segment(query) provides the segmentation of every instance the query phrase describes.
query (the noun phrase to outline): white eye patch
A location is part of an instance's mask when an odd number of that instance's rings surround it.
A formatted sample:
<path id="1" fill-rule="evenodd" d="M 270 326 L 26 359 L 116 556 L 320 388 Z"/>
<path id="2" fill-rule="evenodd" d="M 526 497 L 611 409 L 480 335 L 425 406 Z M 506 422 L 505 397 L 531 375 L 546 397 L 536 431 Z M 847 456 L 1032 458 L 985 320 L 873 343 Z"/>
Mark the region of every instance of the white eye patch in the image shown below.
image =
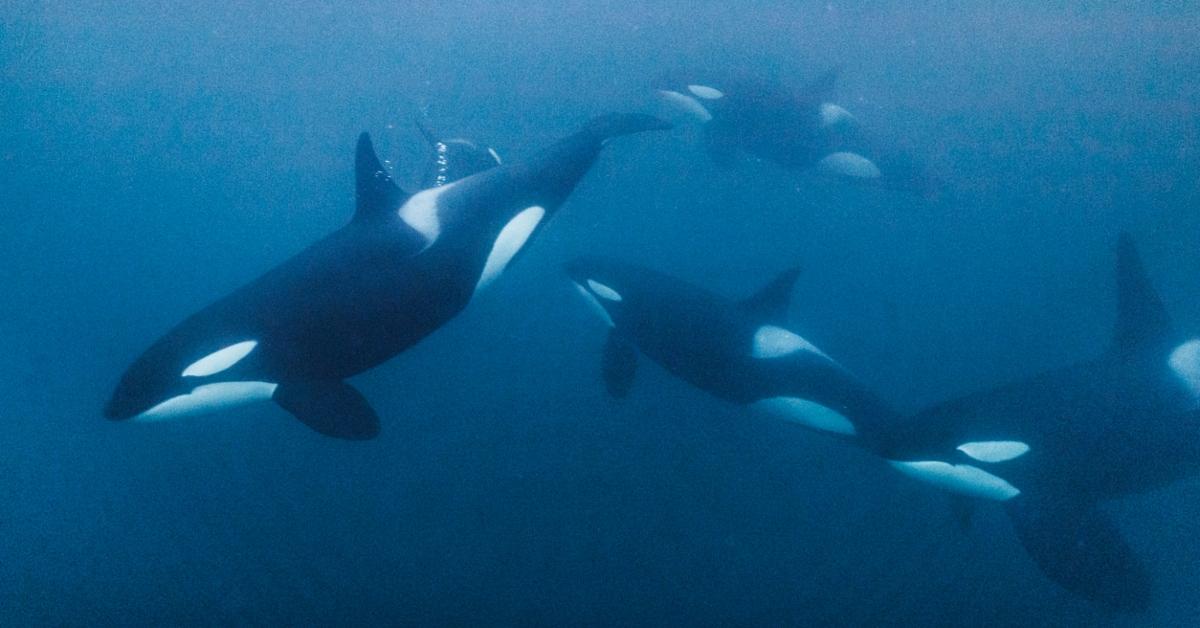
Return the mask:
<path id="1" fill-rule="evenodd" d="M 724 97 L 725 94 L 721 91 L 713 87 L 702 85 L 695 84 L 691 85 L 688 85 L 687 89 L 694 95 L 697 97 L 708 100 L 716 100 Z"/>
<path id="2" fill-rule="evenodd" d="M 610 301 L 619 302 L 623 300 L 622 296 L 618 292 L 606 285 L 588 278 L 587 282 L 589 289 L 599 297 Z"/>
<path id="3" fill-rule="evenodd" d="M 977 441 L 964 443 L 956 448 L 973 459 L 983 462 L 992 463 L 1003 462 L 1017 458 L 1028 452 L 1031 448 L 1026 443 L 1019 441 Z"/>
<path id="4" fill-rule="evenodd" d="M 258 342 L 254 340 L 248 340 L 225 347 L 204 357 L 185 368 L 181 375 L 185 377 L 202 377 L 212 375 L 228 369 L 244 358 L 257 347 Z"/>

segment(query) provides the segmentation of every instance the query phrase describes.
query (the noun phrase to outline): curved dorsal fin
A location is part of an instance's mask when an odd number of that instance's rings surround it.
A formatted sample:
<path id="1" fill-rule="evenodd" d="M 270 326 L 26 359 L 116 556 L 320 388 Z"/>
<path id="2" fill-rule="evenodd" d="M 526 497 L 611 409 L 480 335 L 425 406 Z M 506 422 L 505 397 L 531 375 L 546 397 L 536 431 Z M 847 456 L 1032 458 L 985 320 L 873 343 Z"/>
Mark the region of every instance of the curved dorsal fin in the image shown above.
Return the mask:
<path id="1" fill-rule="evenodd" d="M 1148 278 L 1133 240 L 1128 233 L 1122 232 L 1119 238 L 1117 250 L 1117 268 L 1118 310 L 1113 339 L 1113 350 L 1119 353 L 1126 353 L 1169 338 L 1172 327 L 1169 316 L 1161 299 Z"/>
<path id="2" fill-rule="evenodd" d="M 818 104 L 829 100 L 832 96 L 840 70 L 837 66 L 830 68 L 801 87 L 797 93 L 798 101 L 808 104 Z"/>
<path id="3" fill-rule="evenodd" d="M 356 149 L 355 173 L 356 177 L 356 209 L 353 220 L 359 220 L 391 212 L 400 207 L 408 195 L 396 185 L 377 157 L 368 133 L 364 132 L 359 136 Z"/>
<path id="4" fill-rule="evenodd" d="M 785 322 L 791 295 L 794 285 L 802 270 L 798 265 L 782 271 L 771 281 L 764 286 L 757 292 L 740 302 L 739 306 L 742 310 L 767 322 Z"/>

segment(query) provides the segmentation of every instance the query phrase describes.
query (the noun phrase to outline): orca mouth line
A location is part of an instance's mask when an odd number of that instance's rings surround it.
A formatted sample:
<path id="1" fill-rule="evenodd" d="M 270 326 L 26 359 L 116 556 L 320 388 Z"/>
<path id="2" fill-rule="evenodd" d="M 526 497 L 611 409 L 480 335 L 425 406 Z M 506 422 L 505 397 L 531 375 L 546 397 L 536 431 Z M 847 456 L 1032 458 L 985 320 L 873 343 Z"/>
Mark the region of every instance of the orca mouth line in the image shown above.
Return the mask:
<path id="1" fill-rule="evenodd" d="M 131 401 L 114 396 L 104 405 L 103 412 L 103 417 L 111 421 L 122 421 L 130 419 L 153 406 L 153 401 Z"/>
<path id="2" fill-rule="evenodd" d="M 143 394 L 132 394 L 126 391 L 118 390 L 107 402 L 103 408 L 103 416 L 107 419 L 113 421 L 124 421 L 132 419 L 145 412 L 167 399 L 191 393 L 191 388 L 167 391 L 159 395 L 151 396 Z"/>
<path id="3" fill-rule="evenodd" d="M 597 296 L 590 291 L 582 284 L 577 282 L 573 282 L 575 289 L 581 296 L 588 307 L 596 316 L 610 327 L 616 327 L 615 323 L 612 317 L 607 310 L 601 303 Z"/>
<path id="4" fill-rule="evenodd" d="M 120 410 L 115 400 L 110 400 L 104 405 L 102 413 L 105 419 L 115 421 L 122 420 L 129 417 L 124 416 L 124 412 Z"/>

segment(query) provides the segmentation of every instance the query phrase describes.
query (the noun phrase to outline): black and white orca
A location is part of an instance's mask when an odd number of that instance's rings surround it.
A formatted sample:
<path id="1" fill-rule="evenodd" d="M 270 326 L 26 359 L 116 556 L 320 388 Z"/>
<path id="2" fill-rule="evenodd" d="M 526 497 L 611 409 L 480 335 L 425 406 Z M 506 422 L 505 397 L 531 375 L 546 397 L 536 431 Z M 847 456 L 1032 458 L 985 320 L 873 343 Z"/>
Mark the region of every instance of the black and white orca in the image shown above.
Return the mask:
<path id="1" fill-rule="evenodd" d="M 583 258 L 569 264 L 568 273 L 589 304 L 612 327 L 603 355 L 603 372 L 611 392 L 620 396 L 630 389 L 638 349 L 690 383 L 732 402 L 764 408 L 877 454 L 902 473 L 953 493 L 955 510 L 965 517 L 976 500 L 1003 503 L 1019 538 L 1044 574 L 1068 590 L 1118 611 L 1144 609 L 1151 601 L 1150 576 L 1098 504 L 1104 500 L 1154 489 L 1200 472 L 1200 338 L 1178 334 L 1144 271 L 1132 240 L 1123 234 L 1117 250 L 1118 318 L 1111 348 L 1096 358 L 1024 380 L 936 405 L 909 418 L 897 414 L 809 342 L 780 325 L 794 273 L 786 273 L 749 300 L 736 303 L 653 271 L 615 262 Z"/>
<path id="2" fill-rule="evenodd" d="M 609 327 L 602 358 L 602 371 L 609 393 L 622 398 L 631 390 L 639 352 L 646 355 L 673 374 L 719 398 L 854 442 L 863 429 L 899 419 L 882 401 L 828 355 L 785 325 L 789 296 L 800 271 L 789 268 L 748 299 L 736 302 L 694 285 L 644 267 L 590 256 L 568 262 L 567 273 L 584 299 Z"/>
<path id="3" fill-rule="evenodd" d="M 1162 302 L 1145 273 L 1132 239 L 1122 234 L 1117 249 L 1117 319 L 1111 346 L 1098 357 L 934 406 L 878 434 L 874 450 L 903 473 L 966 497 L 1002 502 L 1023 545 L 1048 577 L 1071 591 L 1115 610 L 1142 610 L 1151 603 L 1151 580 L 1146 570 L 1099 504 L 1105 500 L 1155 489 L 1200 472 L 1200 339 L 1177 333 Z"/>
<path id="4" fill-rule="evenodd" d="M 935 192 L 932 177 L 911 158 L 897 151 L 881 150 L 869 146 L 853 114 L 832 100 L 837 73 L 831 69 L 797 90 L 775 82 L 747 76 L 733 77 L 708 84 L 680 82 L 672 75 L 660 77 L 657 94 L 671 109 L 704 125 L 704 136 L 708 155 L 719 165 L 731 164 L 741 152 L 792 170 L 810 170 L 842 180 L 929 196 Z M 863 153 L 876 155 L 873 160 Z"/>
<path id="5" fill-rule="evenodd" d="M 380 364 L 420 341 L 464 309 L 475 293 L 492 283 L 560 206 L 593 163 L 604 143 L 612 137 L 669 126 L 654 117 L 639 115 L 604 115 L 528 160 L 499 166 L 494 159 L 448 164 L 435 172 L 433 187 L 410 195 L 399 188 L 381 165 L 365 132 L 359 137 L 356 156 L 356 211 L 349 223 L 262 276 L 194 314 L 156 341 L 125 373 L 103 412 L 110 420 L 154 421 L 205 413 L 255 401 L 272 400 L 314 430 L 333 437 L 368 440 L 379 432 L 379 419 L 362 395 L 343 380 Z"/>

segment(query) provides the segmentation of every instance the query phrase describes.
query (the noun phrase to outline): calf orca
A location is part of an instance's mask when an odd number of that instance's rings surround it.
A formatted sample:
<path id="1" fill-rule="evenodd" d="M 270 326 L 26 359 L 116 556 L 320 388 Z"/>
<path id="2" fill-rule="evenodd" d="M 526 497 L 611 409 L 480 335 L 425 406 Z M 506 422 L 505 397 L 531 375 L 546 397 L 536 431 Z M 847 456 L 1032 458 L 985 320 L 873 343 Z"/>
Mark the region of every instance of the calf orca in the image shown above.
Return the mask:
<path id="1" fill-rule="evenodd" d="M 791 289 L 800 272 L 798 268 L 785 271 L 755 294 L 742 301 L 730 300 L 691 284 L 647 268 L 616 261 L 590 257 L 572 260 L 566 270 L 580 293 L 610 328 L 603 352 L 602 371 L 609 393 L 621 398 L 631 390 L 639 350 L 673 374 L 719 398 L 797 423 L 851 441 L 866 427 L 899 419 L 885 404 L 820 349 L 784 325 Z"/>
<path id="2" fill-rule="evenodd" d="M 704 137 L 708 155 L 719 165 L 731 164 L 740 152 L 772 162 L 790 170 L 811 170 L 846 181 L 928 196 L 936 192 L 932 177 L 911 158 L 896 151 L 882 151 L 870 148 L 853 114 L 831 100 L 837 73 L 831 69 L 799 89 L 792 89 L 776 82 L 746 76 L 724 79 L 719 86 L 679 81 L 671 74 L 657 80 L 659 98 L 673 109 L 704 124 Z M 876 155 L 874 160 L 864 157 L 863 152 Z"/>
<path id="3" fill-rule="evenodd" d="M 471 140 L 463 138 L 442 139 L 432 131 L 427 121 L 418 118 L 417 127 L 433 151 L 420 185 L 421 190 L 438 187 L 476 173 L 501 165 L 502 161 L 498 153 L 491 147 L 479 145 Z"/>
<path id="4" fill-rule="evenodd" d="M 1147 571 L 1098 504 L 1103 500 L 1155 489 L 1200 471 L 1200 339 L 1179 334 L 1145 272 L 1132 239 L 1123 233 L 1117 247 L 1117 316 L 1113 341 L 1103 354 L 1069 366 L 936 405 L 877 434 L 873 449 L 903 473 L 964 496 L 1002 502 L 1024 547 L 1046 575 L 1070 591 L 1117 610 L 1141 610 L 1151 603 L 1151 584 Z"/>
<path id="5" fill-rule="evenodd" d="M 1112 347 L 1096 358 L 1021 381 L 935 405 L 909 418 L 897 414 L 804 338 L 780 326 L 795 272 L 786 272 L 756 295 L 737 304 L 696 287 L 640 267 L 594 259 L 575 260 L 567 272 L 595 311 L 612 327 L 603 355 L 603 373 L 611 393 L 624 396 L 632 383 L 637 348 L 683 379 L 722 398 L 770 410 L 875 453 L 904 474 L 954 493 L 954 508 L 965 518 L 974 500 L 1003 502 L 1021 542 L 1045 575 L 1069 591 L 1115 610 L 1141 610 L 1151 603 L 1150 577 L 1098 503 L 1106 499 L 1151 490 L 1200 472 L 1200 338 L 1179 335 L 1145 273 L 1131 238 L 1121 235 L 1117 258 L 1118 314 Z"/>
<path id="6" fill-rule="evenodd" d="M 272 400 L 317 432 L 342 439 L 370 439 L 379 432 L 379 418 L 360 393 L 344 381 L 391 358 L 420 341 L 462 310 L 477 291 L 493 282 L 547 218 L 558 209 L 595 160 L 603 144 L 612 137 L 669 126 L 654 117 L 640 115 L 607 115 L 594 119 L 582 129 L 526 161 L 500 166 L 490 159 L 435 168 L 434 187 L 409 195 L 397 186 L 377 158 L 367 133 L 359 137 L 356 155 L 356 209 L 351 222 L 260 277 L 191 316 L 150 346 L 123 375 L 103 413 L 109 418 L 149 421 L 199 414 L 259 400 Z"/>

